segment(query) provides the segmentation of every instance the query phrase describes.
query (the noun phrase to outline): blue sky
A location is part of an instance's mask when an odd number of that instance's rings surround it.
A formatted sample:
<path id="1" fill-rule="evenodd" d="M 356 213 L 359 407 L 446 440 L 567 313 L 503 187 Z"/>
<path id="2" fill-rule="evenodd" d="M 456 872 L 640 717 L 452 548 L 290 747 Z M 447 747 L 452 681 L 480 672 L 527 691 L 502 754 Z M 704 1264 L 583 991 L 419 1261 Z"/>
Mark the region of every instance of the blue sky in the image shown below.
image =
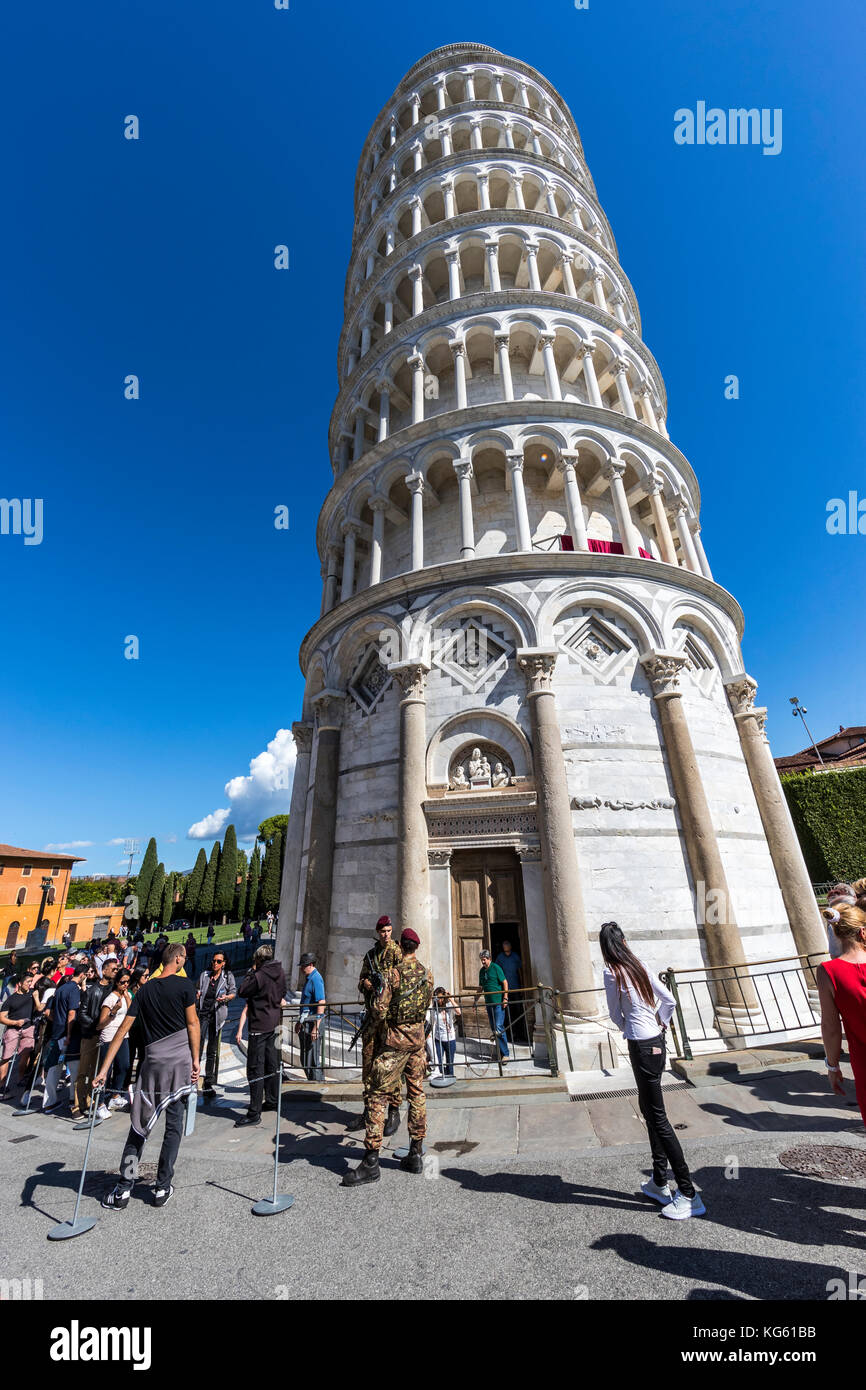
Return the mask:
<path id="1" fill-rule="evenodd" d="M 866 720 L 860 620 L 866 537 L 826 533 L 827 501 L 853 490 L 864 500 L 863 9 L 852 0 L 709 3 L 705 0 L 594 0 L 581 12 L 568 0 L 384 7 L 293 0 L 287 13 L 266 0 L 67 4 L 51 1 L 6 11 L 0 87 L 5 150 L 2 496 L 44 499 L 43 544 L 0 535 L 3 670 L 0 840 L 35 848 L 84 841 L 85 871 L 116 870 L 118 838 L 156 834 L 167 867 L 190 867 L 198 850 L 187 829 L 230 804 L 240 829 L 288 801 L 288 791 L 271 790 L 281 745 L 235 783 L 300 712 L 299 641 L 319 613 L 321 593 L 314 524 L 330 478 L 326 442 L 351 231 L 354 170 L 369 125 L 407 69 L 431 48 L 461 39 L 487 43 L 532 63 L 560 89 L 575 116 L 598 192 L 641 307 L 644 336 L 666 376 L 671 436 L 691 461 L 701 484 L 703 536 L 715 576 L 744 606 L 746 668 L 757 678 L 776 754 L 803 746 L 787 697 L 803 699 L 816 737 Z M 697 104 L 783 108 L 783 151 L 674 144 L 674 111 Z M 274 270 L 273 246 L 290 246 L 291 270 Z M 141 377 L 141 399 L 123 400 L 127 373 Z M 139 116 L 141 139 L 123 139 L 123 117 Z M 274 507 L 290 506 L 290 530 L 274 530 Z M 140 638 L 140 660 L 123 659 L 126 635 Z M 728 373 L 740 377 L 740 400 L 723 397 Z"/>

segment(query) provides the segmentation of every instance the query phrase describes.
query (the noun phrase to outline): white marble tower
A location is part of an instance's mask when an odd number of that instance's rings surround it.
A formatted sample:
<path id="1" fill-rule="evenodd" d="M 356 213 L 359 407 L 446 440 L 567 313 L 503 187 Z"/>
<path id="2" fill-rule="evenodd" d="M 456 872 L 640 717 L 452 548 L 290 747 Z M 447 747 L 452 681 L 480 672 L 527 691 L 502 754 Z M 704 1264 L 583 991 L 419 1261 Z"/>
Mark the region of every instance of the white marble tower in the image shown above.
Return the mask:
<path id="1" fill-rule="evenodd" d="M 734 598 L 714 582 L 700 537 L 698 480 L 666 429 L 667 401 L 660 369 L 642 339 L 638 306 L 588 170 L 576 125 L 560 94 L 534 69 L 481 44 L 454 44 L 431 53 L 411 69 L 375 120 L 361 154 L 355 188 L 355 228 L 338 356 L 339 391 L 328 435 L 334 478 L 317 523 L 323 582 L 322 613 L 301 644 L 305 688 L 280 915 L 280 954 L 290 968 L 303 948 L 323 958 L 329 999 L 354 999 L 358 964 L 380 912 L 418 930 L 438 982 L 455 989 L 475 982 L 480 945 L 516 937 L 529 977 L 570 991 L 574 1014 L 591 1017 L 599 978 L 597 926 L 614 917 L 651 966 L 719 966 L 822 949 L 824 936 L 740 651 L 742 613 Z"/>

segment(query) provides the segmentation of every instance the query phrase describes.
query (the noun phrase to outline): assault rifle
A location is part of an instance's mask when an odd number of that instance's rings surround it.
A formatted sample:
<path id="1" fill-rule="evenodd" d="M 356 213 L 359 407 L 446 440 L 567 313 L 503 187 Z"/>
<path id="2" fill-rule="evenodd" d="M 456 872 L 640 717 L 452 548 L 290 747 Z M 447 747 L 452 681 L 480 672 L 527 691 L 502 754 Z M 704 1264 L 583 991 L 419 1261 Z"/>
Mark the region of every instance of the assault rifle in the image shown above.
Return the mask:
<path id="1" fill-rule="evenodd" d="M 360 1023 L 348 1045 L 348 1050 L 352 1050 L 356 1047 L 358 1040 L 372 1018 L 372 1013 L 369 1000 L 380 998 L 384 990 L 386 982 L 385 977 L 373 964 L 372 959 L 373 950 L 372 948 L 365 954 L 362 970 L 362 977 L 366 976 L 371 982 L 371 990 L 365 992 L 367 998 Z"/>

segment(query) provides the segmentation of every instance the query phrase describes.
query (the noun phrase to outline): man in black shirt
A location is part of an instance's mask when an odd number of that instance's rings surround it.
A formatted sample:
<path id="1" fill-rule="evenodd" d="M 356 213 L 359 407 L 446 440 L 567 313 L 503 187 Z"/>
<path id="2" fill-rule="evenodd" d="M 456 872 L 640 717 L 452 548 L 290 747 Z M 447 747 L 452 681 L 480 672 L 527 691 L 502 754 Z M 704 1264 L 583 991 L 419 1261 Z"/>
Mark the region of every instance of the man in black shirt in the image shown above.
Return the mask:
<path id="1" fill-rule="evenodd" d="M 36 1013 L 42 1011 L 37 1006 L 33 993 L 34 976 L 25 974 L 17 979 L 14 991 L 7 996 L 0 1008 L 0 1024 L 5 1025 L 2 1047 L 2 1060 L 0 1064 L 0 1093 L 5 1090 L 11 1059 L 18 1055 L 18 1078 L 23 1081 L 34 1046 Z"/>
<path id="2" fill-rule="evenodd" d="M 183 945 L 167 945 L 162 958 L 163 974 L 149 981 L 136 994 L 123 1021 L 109 1045 L 93 1087 L 103 1087 L 120 1045 L 137 1017 L 145 1050 L 135 1089 L 130 1128 L 121 1159 L 119 1183 L 102 1199 L 102 1206 L 111 1210 L 126 1210 L 138 1172 L 139 1159 L 145 1143 L 163 1110 L 166 1114 L 164 1138 L 160 1152 L 153 1201 L 155 1206 L 164 1206 L 173 1194 L 172 1177 L 183 1131 L 185 1100 L 198 1082 L 200 1041 L 194 982 L 178 975 L 186 957 Z"/>

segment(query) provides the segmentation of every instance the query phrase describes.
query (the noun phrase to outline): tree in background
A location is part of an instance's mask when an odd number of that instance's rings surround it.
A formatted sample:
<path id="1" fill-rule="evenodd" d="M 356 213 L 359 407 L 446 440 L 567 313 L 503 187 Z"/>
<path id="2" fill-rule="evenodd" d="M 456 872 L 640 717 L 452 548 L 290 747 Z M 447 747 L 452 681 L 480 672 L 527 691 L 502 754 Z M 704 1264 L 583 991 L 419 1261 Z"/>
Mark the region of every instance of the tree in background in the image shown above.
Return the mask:
<path id="1" fill-rule="evenodd" d="M 248 880 L 248 887 L 245 905 L 244 916 L 251 919 L 256 915 L 259 896 L 259 888 L 261 873 L 261 859 L 258 844 L 255 845 Z"/>
<path id="2" fill-rule="evenodd" d="M 261 910 L 277 912 L 279 904 L 283 832 L 278 828 L 266 848 L 261 880 Z"/>
<path id="3" fill-rule="evenodd" d="M 165 879 L 162 897 L 159 924 L 162 930 L 166 930 L 170 924 L 173 918 L 174 897 L 176 877 L 174 873 L 170 872 Z"/>
<path id="4" fill-rule="evenodd" d="M 237 880 L 235 894 L 233 901 L 233 920 L 239 922 L 243 920 L 247 887 L 248 861 L 246 851 L 238 850 Z"/>
<path id="5" fill-rule="evenodd" d="M 139 907 L 142 919 L 146 917 L 151 885 L 158 865 L 158 858 L 156 840 L 152 836 L 148 843 L 137 880 L 136 893 L 139 900 Z"/>
<path id="6" fill-rule="evenodd" d="M 147 904 L 144 915 L 150 923 L 155 922 L 160 916 L 162 905 L 162 899 L 166 878 L 164 864 L 159 862 L 152 878 L 147 900 Z"/>
<path id="7" fill-rule="evenodd" d="M 199 904 L 199 913 L 208 921 L 214 910 L 214 898 L 218 871 L 220 847 L 216 840 L 213 845 L 203 882 Z"/>
<path id="8" fill-rule="evenodd" d="M 200 848 L 193 870 L 186 882 L 183 902 L 185 915 L 190 918 L 195 926 L 195 916 L 199 909 L 200 896 L 207 867 L 207 857 L 203 848 Z"/>
<path id="9" fill-rule="evenodd" d="M 266 818 L 259 826 L 257 838 L 267 849 L 279 829 L 285 839 L 289 817 L 286 813 Z"/>
<path id="10" fill-rule="evenodd" d="M 219 857 L 219 862 L 214 894 L 214 912 L 222 916 L 222 923 L 226 922 L 234 904 L 237 875 L 237 863 L 238 857 L 236 833 L 234 824 L 229 824 L 226 829 Z"/>

